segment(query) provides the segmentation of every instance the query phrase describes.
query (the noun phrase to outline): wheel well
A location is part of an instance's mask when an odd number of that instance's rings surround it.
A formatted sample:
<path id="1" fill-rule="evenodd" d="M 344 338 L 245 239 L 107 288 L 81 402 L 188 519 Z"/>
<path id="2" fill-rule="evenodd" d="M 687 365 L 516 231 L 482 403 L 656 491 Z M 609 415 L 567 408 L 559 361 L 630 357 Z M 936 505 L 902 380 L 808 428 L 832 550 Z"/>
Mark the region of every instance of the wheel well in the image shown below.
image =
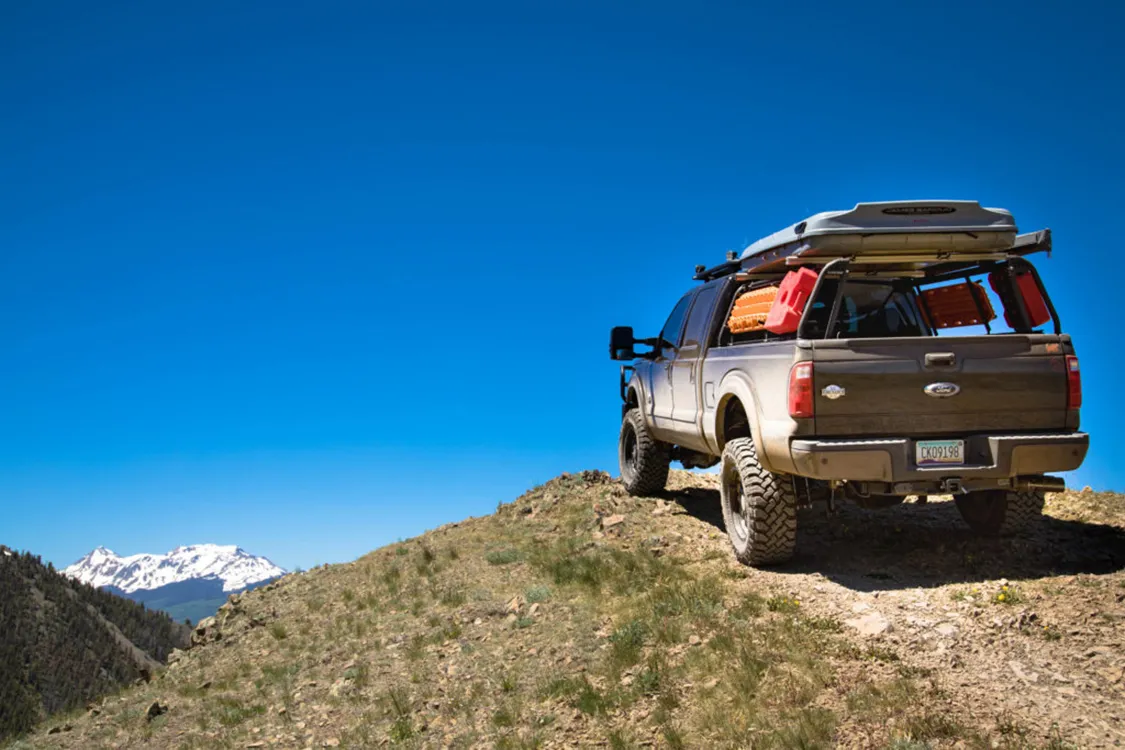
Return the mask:
<path id="1" fill-rule="evenodd" d="M 627 391 L 625 405 L 626 409 L 639 407 L 639 397 L 636 389 L 631 387 Z"/>
<path id="2" fill-rule="evenodd" d="M 722 418 L 717 435 L 721 447 L 731 440 L 739 438 L 752 437 L 750 423 L 745 409 L 738 397 L 733 396 L 725 402 L 721 412 Z"/>
<path id="3" fill-rule="evenodd" d="M 639 396 L 636 388 L 630 387 L 626 389 L 625 401 L 622 405 L 621 410 L 622 417 L 623 419 L 630 409 L 639 408 Z"/>

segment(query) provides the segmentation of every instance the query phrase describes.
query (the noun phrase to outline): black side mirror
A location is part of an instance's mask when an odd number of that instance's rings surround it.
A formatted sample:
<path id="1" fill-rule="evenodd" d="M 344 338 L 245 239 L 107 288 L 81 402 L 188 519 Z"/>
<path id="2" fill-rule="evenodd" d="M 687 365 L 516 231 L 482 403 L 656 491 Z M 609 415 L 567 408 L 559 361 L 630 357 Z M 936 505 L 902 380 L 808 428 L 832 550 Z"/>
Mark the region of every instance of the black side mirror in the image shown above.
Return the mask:
<path id="1" fill-rule="evenodd" d="M 637 358 L 633 348 L 636 342 L 634 336 L 632 327 L 624 326 L 611 328 L 610 341 L 610 359 L 620 361 L 628 361 Z"/>

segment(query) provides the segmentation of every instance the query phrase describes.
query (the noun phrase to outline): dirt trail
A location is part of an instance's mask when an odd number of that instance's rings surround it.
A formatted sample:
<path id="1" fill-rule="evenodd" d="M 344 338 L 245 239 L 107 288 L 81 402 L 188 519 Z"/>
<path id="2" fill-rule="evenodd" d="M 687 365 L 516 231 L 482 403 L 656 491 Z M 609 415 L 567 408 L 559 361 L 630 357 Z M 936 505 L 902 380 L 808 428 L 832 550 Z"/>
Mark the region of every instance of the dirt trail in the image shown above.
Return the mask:
<path id="1" fill-rule="evenodd" d="M 747 587 L 785 590 L 815 613 L 838 618 L 862 638 L 894 650 L 904 662 L 930 671 L 964 714 L 985 721 L 1010 719 L 1048 735 L 1055 724 L 1062 735 L 1084 747 L 1117 747 L 1125 744 L 1125 503 L 1120 495 L 1085 493 L 1054 495 L 1048 505 L 1048 515 L 1033 535 L 1009 539 L 980 539 L 966 530 L 952 502 L 911 503 L 873 512 L 846 504 L 830 517 L 823 508 L 801 511 L 797 555 L 791 564 L 768 570 L 746 569 Z M 717 550 L 728 551 L 714 477 L 677 478 L 669 499 L 683 514 L 682 533 L 699 535 L 699 529 L 711 530 L 699 541 Z M 1106 523 L 1082 520 L 1092 516 Z"/>

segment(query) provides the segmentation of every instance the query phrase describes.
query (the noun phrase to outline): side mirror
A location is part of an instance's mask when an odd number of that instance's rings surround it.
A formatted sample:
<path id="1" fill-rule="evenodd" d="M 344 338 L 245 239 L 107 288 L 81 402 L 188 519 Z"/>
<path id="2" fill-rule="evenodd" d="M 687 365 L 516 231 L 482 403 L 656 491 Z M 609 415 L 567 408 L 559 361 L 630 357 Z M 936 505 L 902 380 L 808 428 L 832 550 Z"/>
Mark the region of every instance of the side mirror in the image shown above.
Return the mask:
<path id="1" fill-rule="evenodd" d="M 636 342 L 634 336 L 632 327 L 624 326 L 611 328 L 610 345 L 610 357 L 612 360 L 625 361 L 636 359 L 636 355 L 633 348 Z"/>

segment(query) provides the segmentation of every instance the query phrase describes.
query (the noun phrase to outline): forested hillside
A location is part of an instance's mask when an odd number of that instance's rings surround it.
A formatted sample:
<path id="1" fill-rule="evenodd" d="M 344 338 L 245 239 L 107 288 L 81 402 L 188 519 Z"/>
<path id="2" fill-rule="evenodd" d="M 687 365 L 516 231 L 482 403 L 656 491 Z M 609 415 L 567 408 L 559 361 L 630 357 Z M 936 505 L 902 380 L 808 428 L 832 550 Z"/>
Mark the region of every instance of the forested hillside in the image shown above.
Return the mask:
<path id="1" fill-rule="evenodd" d="M 165 659 L 174 647 L 185 645 L 190 631 L 162 613 L 146 610 L 142 605 L 66 578 L 35 555 L 19 554 L 0 546 L 0 734 L 0 738 L 25 732 L 46 715 L 80 706 L 95 697 L 136 680 Z"/>

